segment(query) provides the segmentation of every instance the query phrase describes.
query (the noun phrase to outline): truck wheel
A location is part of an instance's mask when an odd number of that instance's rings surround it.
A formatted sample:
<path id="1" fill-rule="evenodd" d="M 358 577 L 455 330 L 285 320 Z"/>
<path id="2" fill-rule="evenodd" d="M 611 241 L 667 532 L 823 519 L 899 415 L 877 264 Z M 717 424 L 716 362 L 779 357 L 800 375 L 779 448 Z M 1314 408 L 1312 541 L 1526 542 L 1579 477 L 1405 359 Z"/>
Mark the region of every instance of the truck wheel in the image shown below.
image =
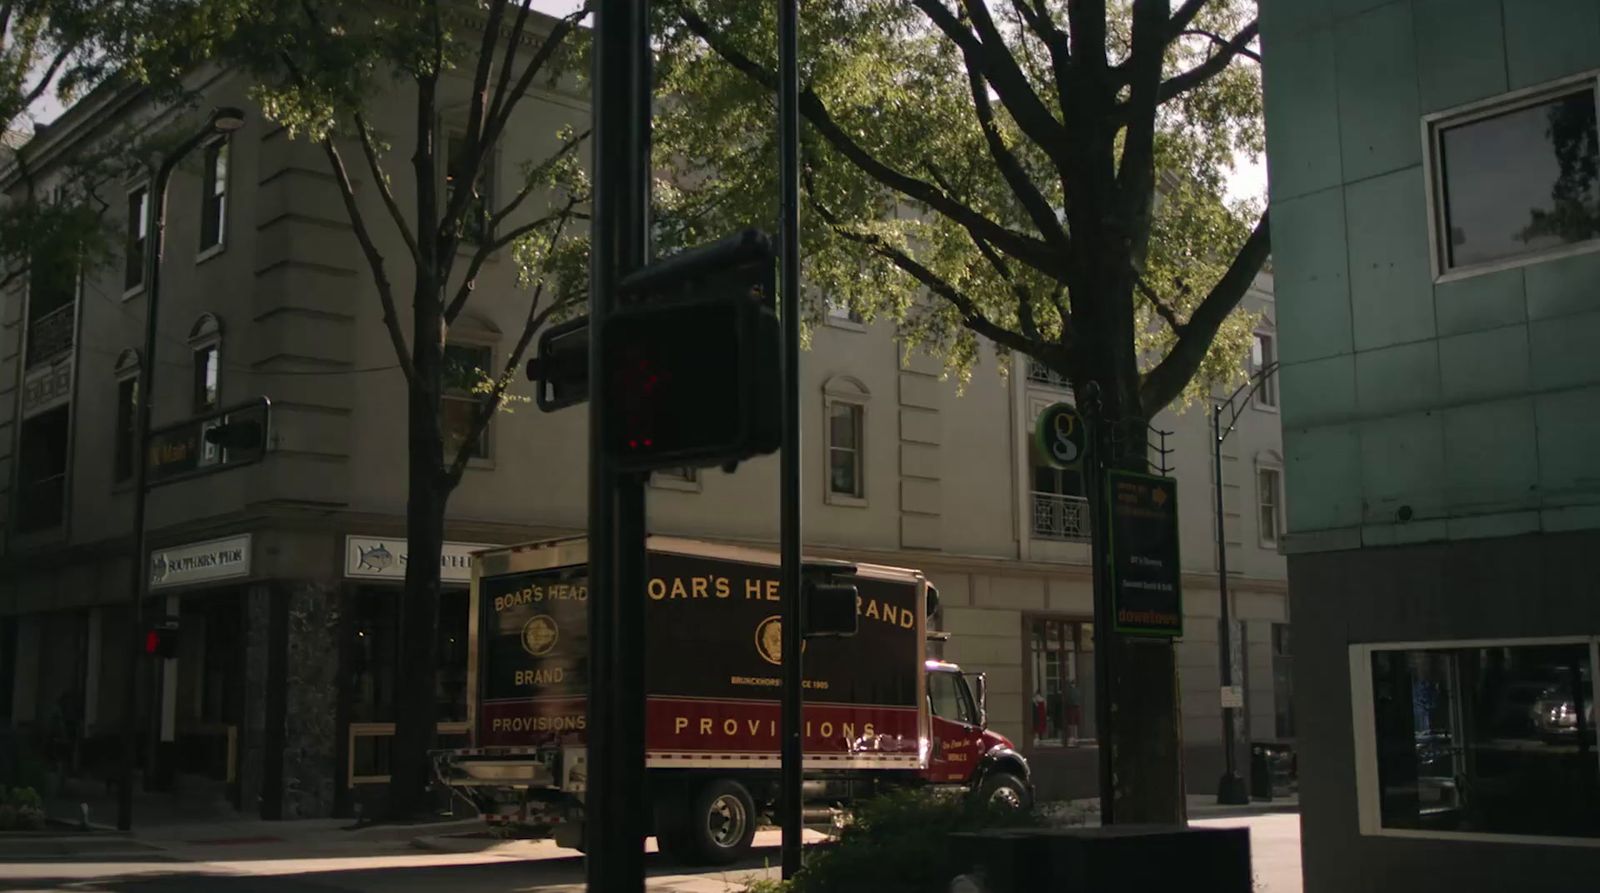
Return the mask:
<path id="1" fill-rule="evenodd" d="M 1027 785 L 1018 777 L 1008 772 L 997 771 L 986 773 L 976 792 L 979 802 L 1021 811 L 1031 808 L 1031 798 Z"/>
<path id="2" fill-rule="evenodd" d="M 688 844 L 706 864 L 723 865 L 736 861 L 748 852 L 755 832 L 757 818 L 753 799 L 745 786 L 731 779 L 716 779 L 701 786 L 694 797 L 687 831 Z"/>

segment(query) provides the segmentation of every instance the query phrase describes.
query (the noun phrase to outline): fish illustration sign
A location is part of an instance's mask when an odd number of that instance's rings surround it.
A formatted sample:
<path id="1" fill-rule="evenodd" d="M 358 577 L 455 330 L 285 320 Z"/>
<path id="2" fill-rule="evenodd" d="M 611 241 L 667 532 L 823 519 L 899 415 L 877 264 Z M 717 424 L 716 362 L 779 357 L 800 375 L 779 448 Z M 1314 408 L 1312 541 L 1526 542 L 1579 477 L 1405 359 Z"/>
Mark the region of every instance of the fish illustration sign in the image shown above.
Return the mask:
<path id="1" fill-rule="evenodd" d="M 368 579 L 403 580 L 408 559 L 408 547 L 405 539 L 356 536 L 346 536 L 346 577 Z M 469 583 L 471 578 L 471 558 L 474 553 L 494 547 L 488 544 L 445 542 L 440 557 L 441 583 Z"/>

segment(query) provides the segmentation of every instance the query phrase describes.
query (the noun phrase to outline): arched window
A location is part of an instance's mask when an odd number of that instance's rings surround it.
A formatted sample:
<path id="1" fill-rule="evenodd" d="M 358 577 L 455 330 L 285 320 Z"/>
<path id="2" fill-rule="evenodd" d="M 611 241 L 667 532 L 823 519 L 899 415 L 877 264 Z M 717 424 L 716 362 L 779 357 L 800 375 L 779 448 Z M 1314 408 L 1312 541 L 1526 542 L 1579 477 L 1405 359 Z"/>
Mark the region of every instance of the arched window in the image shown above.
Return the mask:
<path id="1" fill-rule="evenodd" d="M 191 328 L 188 339 L 192 360 L 191 375 L 192 413 L 199 415 L 216 410 L 221 404 L 221 365 L 220 350 L 222 335 L 222 325 L 219 318 L 209 312 L 201 314 Z"/>
<path id="2" fill-rule="evenodd" d="M 120 353 L 113 368 L 116 385 L 116 403 L 113 481 L 117 483 L 125 482 L 132 477 L 137 449 L 135 442 L 138 392 L 138 378 L 142 360 L 138 350 L 129 347 Z"/>

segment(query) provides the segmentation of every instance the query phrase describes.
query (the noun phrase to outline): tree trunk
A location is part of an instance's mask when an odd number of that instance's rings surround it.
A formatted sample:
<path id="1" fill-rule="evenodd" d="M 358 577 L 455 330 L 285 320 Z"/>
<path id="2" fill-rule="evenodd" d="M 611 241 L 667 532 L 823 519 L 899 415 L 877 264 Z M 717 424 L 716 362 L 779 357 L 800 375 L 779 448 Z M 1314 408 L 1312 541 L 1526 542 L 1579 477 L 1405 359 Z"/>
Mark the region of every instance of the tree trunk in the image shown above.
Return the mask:
<path id="1" fill-rule="evenodd" d="M 1111 755 L 1116 823 L 1163 824 L 1182 823 L 1187 817 L 1183 785 L 1180 706 L 1174 643 L 1169 639 L 1120 636 L 1108 630 L 1111 658 Z M 1148 473 L 1148 421 L 1139 403 L 1139 375 L 1133 346 L 1132 279 L 1111 265 L 1095 264 L 1095 273 L 1104 294 L 1126 297 L 1092 302 L 1080 318 L 1090 324 L 1083 329 L 1086 381 L 1074 383 L 1081 395 L 1088 380 L 1100 382 L 1101 415 L 1106 432 L 1102 453 L 1106 467 Z M 1104 505 L 1104 480 L 1090 484 L 1101 488 L 1099 501 Z M 1105 256 L 1126 258 L 1126 253 L 1107 250 Z"/>
<path id="2" fill-rule="evenodd" d="M 414 338 L 413 355 L 414 378 L 408 385 L 408 452 L 407 561 L 399 624 L 395 696 L 396 733 L 393 742 L 388 802 L 390 818 L 403 819 L 418 816 L 425 810 L 430 768 L 427 753 L 435 744 L 437 716 L 437 626 L 445 510 L 452 487 L 443 467 L 443 446 L 439 415 L 443 357 L 438 292 L 426 281 L 420 282 L 413 300 Z"/>

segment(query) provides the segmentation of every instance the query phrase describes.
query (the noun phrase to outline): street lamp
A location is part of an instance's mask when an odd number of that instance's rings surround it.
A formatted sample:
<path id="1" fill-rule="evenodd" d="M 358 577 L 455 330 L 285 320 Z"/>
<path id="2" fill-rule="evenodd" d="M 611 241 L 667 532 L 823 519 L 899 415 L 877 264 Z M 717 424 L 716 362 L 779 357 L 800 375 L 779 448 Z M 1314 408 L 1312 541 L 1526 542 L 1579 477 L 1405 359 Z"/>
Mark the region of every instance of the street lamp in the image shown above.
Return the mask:
<path id="1" fill-rule="evenodd" d="M 1256 371 L 1225 400 L 1216 404 L 1212 412 L 1213 453 L 1216 494 L 1216 516 L 1220 609 L 1221 689 L 1231 689 L 1233 684 L 1231 615 L 1228 593 L 1222 452 L 1223 442 L 1234 430 L 1242 413 L 1242 408 L 1276 370 L 1279 364 L 1274 360 Z M 1218 783 L 1218 804 L 1244 804 L 1249 802 L 1248 790 L 1237 766 L 1234 737 L 1235 721 L 1233 707 L 1222 706 L 1223 731 L 1224 771 Z M 1222 428 L 1222 417 L 1225 410 L 1229 415 L 1227 427 Z"/>
<path id="2" fill-rule="evenodd" d="M 118 829 L 125 831 L 132 829 L 132 781 L 138 736 L 134 694 L 143 639 L 142 604 L 149 578 L 145 534 L 147 453 L 157 346 L 160 274 L 164 240 L 166 194 L 171 175 L 183 158 L 210 137 L 239 130 L 244 124 L 244 111 L 234 107 L 220 107 L 213 110 L 202 127 L 162 157 L 149 189 L 144 266 L 146 309 L 143 350 L 136 384 L 133 481 L 134 501 L 130 558 L 131 628 L 127 680 L 129 694 L 124 703 L 122 763 L 118 803 Z"/>

